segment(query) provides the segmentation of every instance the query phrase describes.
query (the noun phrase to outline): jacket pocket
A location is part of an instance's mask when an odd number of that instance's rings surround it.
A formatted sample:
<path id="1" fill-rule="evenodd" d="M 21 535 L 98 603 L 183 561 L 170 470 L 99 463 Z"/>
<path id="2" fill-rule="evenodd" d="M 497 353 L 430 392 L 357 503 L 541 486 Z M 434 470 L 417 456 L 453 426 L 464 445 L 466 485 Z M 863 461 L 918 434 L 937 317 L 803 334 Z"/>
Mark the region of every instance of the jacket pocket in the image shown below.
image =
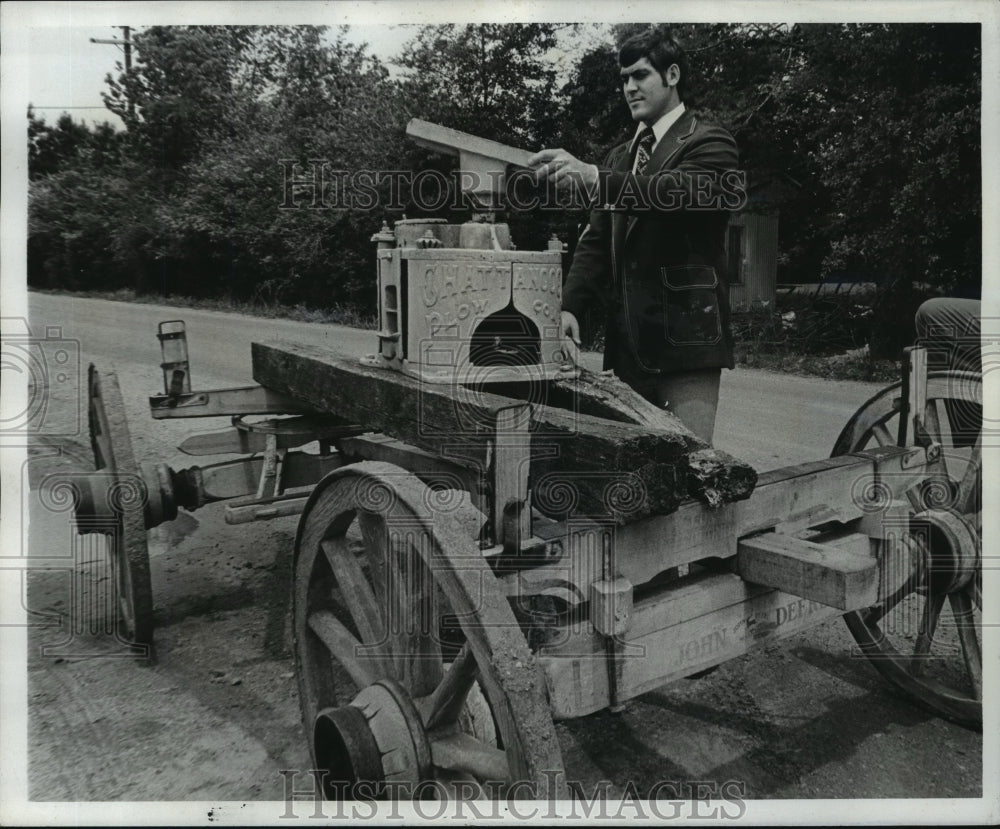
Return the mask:
<path id="1" fill-rule="evenodd" d="M 722 324 L 718 297 L 719 281 L 714 267 L 700 265 L 661 267 L 663 297 L 664 329 L 666 340 L 674 345 L 714 345 L 722 340 Z"/>

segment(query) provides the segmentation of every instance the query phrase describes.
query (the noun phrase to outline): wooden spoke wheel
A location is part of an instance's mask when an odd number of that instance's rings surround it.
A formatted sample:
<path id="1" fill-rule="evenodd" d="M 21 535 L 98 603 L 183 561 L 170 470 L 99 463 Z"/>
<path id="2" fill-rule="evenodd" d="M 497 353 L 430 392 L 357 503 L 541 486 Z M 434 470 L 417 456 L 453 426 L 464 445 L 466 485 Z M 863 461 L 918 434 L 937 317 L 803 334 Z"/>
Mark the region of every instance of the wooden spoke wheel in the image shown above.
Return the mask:
<path id="1" fill-rule="evenodd" d="M 883 676 L 918 702 L 949 718 L 970 725 L 982 724 L 981 587 L 981 440 L 982 399 L 980 375 L 963 372 L 933 372 L 928 375 L 924 423 L 930 439 L 940 445 L 940 453 L 929 458 L 922 481 L 905 493 L 909 503 L 908 521 L 879 546 L 881 576 L 878 603 L 844 617 L 862 651 Z M 897 443 L 902 384 L 893 385 L 873 397 L 848 422 L 835 444 L 834 455 Z M 911 435 L 903 443 L 915 444 Z"/>
<path id="2" fill-rule="evenodd" d="M 363 462 L 333 472 L 316 487 L 301 518 L 296 541 L 293 606 L 294 644 L 300 701 L 315 768 L 325 770 L 324 794 L 333 800 L 354 797 L 407 798 L 544 798 L 563 785 L 561 758 L 541 675 L 510 607 L 479 548 L 477 538 L 481 516 L 458 490 L 432 490 L 411 474 L 386 462 Z"/>
<path id="3" fill-rule="evenodd" d="M 91 364 L 88 373 L 88 410 L 90 433 L 96 469 L 108 472 L 106 496 L 113 520 L 104 529 L 108 537 L 109 553 L 115 577 L 115 591 L 124 640 L 139 645 L 150 645 L 153 635 L 153 603 L 144 509 L 146 493 L 133 452 L 122 396 L 116 374 L 112 372 L 101 373 Z"/>

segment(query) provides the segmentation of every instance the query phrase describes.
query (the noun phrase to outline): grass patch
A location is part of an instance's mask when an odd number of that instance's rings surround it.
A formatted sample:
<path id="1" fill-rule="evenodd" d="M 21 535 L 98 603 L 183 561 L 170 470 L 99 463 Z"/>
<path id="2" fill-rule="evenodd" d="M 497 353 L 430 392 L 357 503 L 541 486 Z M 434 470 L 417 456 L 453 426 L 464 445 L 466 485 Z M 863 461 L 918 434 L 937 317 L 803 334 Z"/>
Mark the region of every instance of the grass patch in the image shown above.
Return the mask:
<path id="1" fill-rule="evenodd" d="M 851 350 L 841 354 L 829 355 L 811 355 L 753 351 L 736 346 L 736 364 L 743 367 L 839 380 L 890 383 L 899 380 L 901 375 L 901 362 L 897 360 L 870 359 L 867 347 Z"/>

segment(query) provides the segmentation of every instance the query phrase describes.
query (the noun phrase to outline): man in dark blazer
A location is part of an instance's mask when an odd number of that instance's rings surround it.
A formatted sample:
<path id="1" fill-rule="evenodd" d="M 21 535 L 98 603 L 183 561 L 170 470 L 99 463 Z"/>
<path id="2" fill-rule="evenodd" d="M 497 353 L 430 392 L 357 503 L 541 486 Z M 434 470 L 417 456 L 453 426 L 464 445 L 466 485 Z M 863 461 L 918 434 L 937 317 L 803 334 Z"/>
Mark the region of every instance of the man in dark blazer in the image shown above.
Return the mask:
<path id="1" fill-rule="evenodd" d="M 640 123 L 632 140 L 613 149 L 602 166 L 584 163 L 563 150 L 542 150 L 530 160 L 537 177 L 584 192 L 593 207 L 588 225 L 579 240 L 563 291 L 562 332 L 579 346 L 579 316 L 590 306 L 606 308 L 605 366 L 658 406 L 666 406 L 698 435 L 712 442 L 722 366 L 733 368 L 724 243 L 729 212 L 745 203 L 745 186 L 737 165 L 737 146 L 729 132 L 709 124 L 683 104 L 688 65 L 682 48 L 666 29 L 652 29 L 628 39 L 619 52 L 623 90 L 634 120 Z"/>

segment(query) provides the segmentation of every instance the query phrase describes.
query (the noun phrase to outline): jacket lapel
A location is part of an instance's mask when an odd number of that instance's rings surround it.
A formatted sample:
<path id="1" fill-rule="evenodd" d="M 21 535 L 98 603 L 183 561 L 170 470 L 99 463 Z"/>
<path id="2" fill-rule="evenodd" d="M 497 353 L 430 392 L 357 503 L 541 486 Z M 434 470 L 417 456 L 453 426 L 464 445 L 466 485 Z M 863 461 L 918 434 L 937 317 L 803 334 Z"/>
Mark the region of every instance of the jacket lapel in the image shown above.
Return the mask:
<path id="1" fill-rule="evenodd" d="M 681 116 L 668 130 L 656 146 L 647 166 L 647 172 L 651 174 L 667 168 L 671 160 L 695 131 L 697 124 L 697 119 L 692 110 L 686 110 Z M 627 238 L 637 221 L 635 215 L 628 218 L 623 241 Z"/>
<path id="2" fill-rule="evenodd" d="M 626 224 L 625 215 L 614 209 L 611 213 L 612 235 L 612 261 L 616 271 L 617 267 L 618 254 L 623 250 L 623 245 L 626 235 Z M 631 142 L 623 146 L 621 155 L 613 165 L 613 169 L 617 172 L 625 172 L 630 169 L 631 155 Z M 615 279 L 619 278 L 616 272 Z"/>
<path id="3" fill-rule="evenodd" d="M 668 130 L 656 146 L 647 166 L 648 171 L 657 171 L 663 168 L 675 154 L 692 135 L 697 125 L 697 119 L 691 110 L 686 110 L 681 116 Z"/>

